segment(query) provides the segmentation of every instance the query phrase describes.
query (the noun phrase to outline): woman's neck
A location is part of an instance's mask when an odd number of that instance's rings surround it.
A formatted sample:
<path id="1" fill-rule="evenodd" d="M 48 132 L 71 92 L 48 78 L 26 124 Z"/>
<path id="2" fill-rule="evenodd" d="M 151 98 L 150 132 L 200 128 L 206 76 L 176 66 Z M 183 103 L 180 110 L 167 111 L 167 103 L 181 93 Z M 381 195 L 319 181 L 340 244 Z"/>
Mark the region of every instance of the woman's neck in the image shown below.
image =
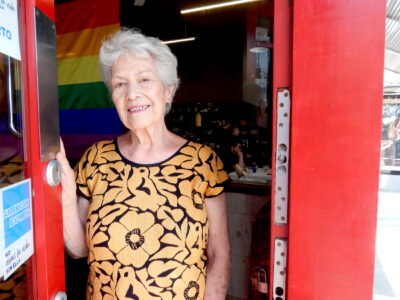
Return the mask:
<path id="1" fill-rule="evenodd" d="M 167 158 L 178 150 L 186 141 L 186 140 L 172 133 L 164 126 L 163 128 L 149 128 L 137 130 L 132 130 L 118 138 L 118 145 L 121 152 L 126 158 L 139 163 L 153 163 L 161 161 Z"/>
<path id="2" fill-rule="evenodd" d="M 135 147 L 148 148 L 161 146 L 165 144 L 169 141 L 171 137 L 170 133 L 164 124 L 156 127 L 152 127 L 140 129 L 134 129 L 129 131 L 125 136 L 125 140 L 131 145 L 135 145 Z"/>

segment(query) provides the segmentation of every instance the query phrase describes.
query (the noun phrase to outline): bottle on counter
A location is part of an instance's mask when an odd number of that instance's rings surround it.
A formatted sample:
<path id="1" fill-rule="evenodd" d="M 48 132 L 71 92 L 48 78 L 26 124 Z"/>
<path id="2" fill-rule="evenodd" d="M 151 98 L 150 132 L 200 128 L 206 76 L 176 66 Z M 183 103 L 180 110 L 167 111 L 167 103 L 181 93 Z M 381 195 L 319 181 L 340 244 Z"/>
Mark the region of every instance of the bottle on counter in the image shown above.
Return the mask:
<path id="1" fill-rule="evenodd" d="M 198 103 L 196 110 L 197 111 L 195 115 L 195 126 L 197 127 L 201 127 L 202 125 L 202 116 L 200 110 L 199 104 Z"/>
<path id="2" fill-rule="evenodd" d="M 257 166 L 256 162 L 253 162 L 252 165 L 252 173 L 256 173 L 257 171 Z"/>
<path id="3" fill-rule="evenodd" d="M 194 113 L 194 121 L 193 136 L 194 134 L 193 140 L 198 143 L 203 142 L 202 133 L 202 115 L 200 109 L 200 103 L 199 103 L 195 106 Z M 192 123 L 193 125 L 193 120 Z"/>

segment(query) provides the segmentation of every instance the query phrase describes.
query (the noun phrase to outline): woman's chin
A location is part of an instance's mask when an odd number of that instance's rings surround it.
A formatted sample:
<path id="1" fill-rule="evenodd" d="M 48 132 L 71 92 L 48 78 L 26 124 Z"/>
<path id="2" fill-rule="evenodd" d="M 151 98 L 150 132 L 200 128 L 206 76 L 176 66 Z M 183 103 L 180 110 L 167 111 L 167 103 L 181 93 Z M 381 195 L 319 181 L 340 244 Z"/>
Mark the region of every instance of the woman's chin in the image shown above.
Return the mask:
<path id="1" fill-rule="evenodd" d="M 129 125 L 125 127 L 129 128 L 127 129 L 131 131 L 145 130 L 150 128 L 150 126 L 146 125 Z"/>
<path id="2" fill-rule="evenodd" d="M 127 118 L 122 122 L 126 128 L 127 128 L 132 131 L 143 130 L 145 130 L 153 128 L 161 128 L 165 126 L 165 123 L 164 116 L 162 115 L 155 117 L 154 115 L 150 115 L 146 114 L 148 115 L 135 116 L 135 118 Z"/>
<path id="3" fill-rule="evenodd" d="M 136 123 L 125 124 L 125 128 L 126 127 L 131 131 L 149 130 L 150 129 L 156 126 L 156 123 L 154 122 L 134 122 Z"/>

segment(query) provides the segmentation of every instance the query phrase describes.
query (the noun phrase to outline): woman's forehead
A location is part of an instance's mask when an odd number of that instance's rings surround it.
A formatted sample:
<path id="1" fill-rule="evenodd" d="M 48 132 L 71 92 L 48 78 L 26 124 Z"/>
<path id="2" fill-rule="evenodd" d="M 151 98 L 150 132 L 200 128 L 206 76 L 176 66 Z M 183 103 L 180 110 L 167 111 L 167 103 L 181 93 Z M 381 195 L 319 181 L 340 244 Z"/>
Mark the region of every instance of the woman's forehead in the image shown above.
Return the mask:
<path id="1" fill-rule="evenodd" d="M 124 52 L 125 53 L 121 53 L 117 58 L 114 63 L 114 65 L 121 61 L 127 62 L 128 61 L 138 62 L 142 62 L 146 63 L 155 64 L 155 61 L 151 56 L 144 53 L 140 53 Z"/>
<path id="2" fill-rule="evenodd" d="M 112 68 L 112 72 L 113 74 L 121 72 L 126 72 L 138 74 L 141 73 L 145 73 L 149 72 L 158 74 L 158 71 L 155 62 L 152 58 L 145 58 L 139 57 L 135 55 L 129 54 L 125 54 L 127 55 L 122 55 L 117 59 Z"/>

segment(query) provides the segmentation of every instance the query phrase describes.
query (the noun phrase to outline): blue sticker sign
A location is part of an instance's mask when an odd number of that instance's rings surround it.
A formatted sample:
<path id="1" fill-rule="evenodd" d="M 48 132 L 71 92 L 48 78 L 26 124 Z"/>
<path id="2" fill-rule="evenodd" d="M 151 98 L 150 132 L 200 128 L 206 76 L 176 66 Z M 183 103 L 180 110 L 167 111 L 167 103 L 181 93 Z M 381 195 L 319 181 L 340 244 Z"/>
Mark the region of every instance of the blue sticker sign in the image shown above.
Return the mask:
<path id="1" fill-rule="evenodd" d="M 8 247 L 22 236 L 27 233 L 32 229 L 31 225 L 32 221 L 32 214 L 30 202 L 30 188 L 28 182 L 25 184 L 21 184 L 12 189 L 9 189 L 3 192 L 3 215 L 4 221 L 5 243 L 5 247 Z"/>
<path id="2" fill-rule="evenodd" d="M 6 187 L 0 190 L 0 277 L 4 275 L 4 280 L 10 275 L 33 254 L 32 206 L 31 195 L 31 181 L 28 179 Z"/>

